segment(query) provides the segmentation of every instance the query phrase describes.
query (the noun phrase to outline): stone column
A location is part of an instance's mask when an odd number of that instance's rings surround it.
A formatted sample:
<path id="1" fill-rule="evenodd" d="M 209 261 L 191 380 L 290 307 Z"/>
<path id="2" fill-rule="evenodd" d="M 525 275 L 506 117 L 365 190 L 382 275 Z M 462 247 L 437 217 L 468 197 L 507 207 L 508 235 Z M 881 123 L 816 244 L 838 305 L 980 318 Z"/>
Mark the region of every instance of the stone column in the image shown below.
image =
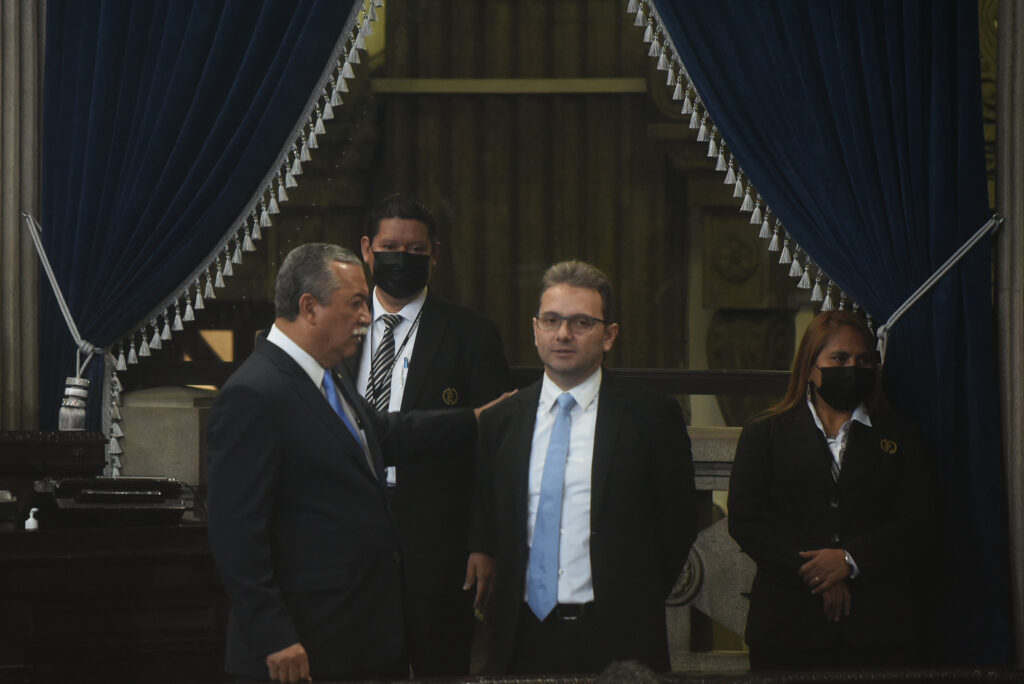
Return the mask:
<path id="1" fill-rule="evenodd" d="M 20 220 L 20 210 L 38 215 L 40 204 L 43 43 L 45 23 L 45 0 L 3 0 L 0 4 L 0 430 L 33 429 L 38 426 L 38 339 L 37 308 L 38 260 L 31 241 Z"/>
<path id="2" fill-rule="evenodd" d="M 1000 0 L 998 30 L 996 202 L 998 211 L 1007 219 L 996 239 L 996 294 L 1000 372 L 1000 396 L 1003 430 L 1004 457 L 1007 477 L 1013 609 L 1017 666 L 1024 664 L 1024 341 L 1024 185 L 1024 42 L 1024 0 Z"/>

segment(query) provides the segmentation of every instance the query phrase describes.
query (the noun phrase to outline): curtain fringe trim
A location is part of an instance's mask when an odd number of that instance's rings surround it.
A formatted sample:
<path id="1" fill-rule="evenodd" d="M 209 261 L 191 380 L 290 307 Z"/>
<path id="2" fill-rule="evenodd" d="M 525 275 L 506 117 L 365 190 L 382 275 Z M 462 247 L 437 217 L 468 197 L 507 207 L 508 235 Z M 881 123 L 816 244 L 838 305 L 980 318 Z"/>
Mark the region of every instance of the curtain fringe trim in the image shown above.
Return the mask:
<path id="1" fill-rule="evenodd" d="M 834 310 L 832 293 L 836 285 L 805 253 L 805 264 L 801 266 L 794 255 L 804 250 L 787 234 L 776 214 L 774 229 L 769 227 L 768 216 L 773 211 L 748 181 L 744 187 L 743 179 L 744 173 L 718 132 L 717 126 L 704 106 L 701 98 L 671 37 L 666 29 L 653 0 L 629 0 L 626 11 L 630 15 L 635 15 L 634 26 L 644 28 L 643 41 L 651 46 L 648 52 L 649 56 L 658 60 L 657 69 L 669 71 L 666 86 L 672 88 L 672 101 L 682 100 L 681 114 L 689 116 L 689 128 L 698 130 L 696 141 L 708 144 L 707 157 L 716 159 L 715 171 L 725 172 L 724 184 L 734 185 L 733 197 L 740 200 L 740 212 L 751 212 L 750 223 L 759 226 L 758 238 L 769 240 L 768 252 L 780 252 L 780 232 L 783 233 L 780 263 L 789 267 L 788 274 L 795 279 L 797 288 L 811 291 L 810 302 L 822 301 L 821 312 Z M 839 291 L 839 308 L 844 308 L 848 299 L 847 294 Z M 817 277 L 811 287 L 810 266 L 817 268 Z M 823 294 L 820 283 L 824 277 L 829 283 Z M 855 302 L 851 304 L 854 311 L 859 308 Z M 873 322 L 869 314 L 867 323 L 872 326 Z"/>

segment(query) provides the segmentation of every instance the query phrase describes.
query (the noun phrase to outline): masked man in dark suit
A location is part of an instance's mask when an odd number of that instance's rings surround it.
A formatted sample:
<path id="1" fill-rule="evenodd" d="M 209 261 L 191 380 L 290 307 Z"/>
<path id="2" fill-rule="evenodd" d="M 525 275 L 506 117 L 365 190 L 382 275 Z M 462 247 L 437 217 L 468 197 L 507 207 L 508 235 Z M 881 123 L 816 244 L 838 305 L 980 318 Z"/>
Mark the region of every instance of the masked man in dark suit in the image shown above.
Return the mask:
<path id="1" fill-rule="evenodd" d="M 210 456 L 208 508 L 211 547 L 232 608 L 227 631 L 226 671 L 238 677 L 287 681 L 352 678 L 402 678 L 408 675 L 399 544 L 385 492 L 384 459 L 465 447 L 475 434 L 474 414 L 469 409 L 403 416 L 375 412 L 360 399 L 349 379 L 330 370 L 356 351 L 370 319 L 366 303 L 369 294 L 361 262 L 352 252 L 333 245 L 311 244 L 294 249 L 283 262 L 276 283 L 274 327 L 222 388 L 210 416 L 207 439 Z"/>
<path id="2" fill-rule="evenodd" d="M 496 327 L 481 315 L 449 302 L 428 291 L 427 282 L 437 262 L 440 246 L 434 217 L 415 197 L 399 194 L 384 199 L 372 208 L 361 246 L 363 258 L 373 275 L 374 287 L 369 303 L 373 324 L 361 351 L 346 360 L 360 393 L 380 410 L 401 411 L 478 406 L 497 397 L 509 387 L 508 366 Z M 475 589 L 477 573 L 489 573 L 489 566 L 467 568 L 467 541 L 473 467 L 473 447 L 437 454 L 429 460 L 387 469 L 386 481 L 405 562 L 411 663 L 415 676 L 454 676 L 468 674 L 473 634 L 475 594 L 464 591 L 464 580 Z"/>
<path id="3" fill-rule="evenodd" d="M 603 273 L 590 265 L 573 261 L 553 265 L 544 276 L 538 311 L 533 321 L 536 348 L 544 366 L 544 378 L 481 416 L 478 450 L 478 479 L 472 548 L 496 558 L 489 670 L 519 674 L 598 672 L 616 660 L 637 660 L 659 671 L 670 668 L 664 602 L 683 566 L 696 532 L 694 478 L 689 439 L 678 403 L 667 396 L 631 386 L 602 371 L 603 355 L 611 349 L 620 329 L 613 316 L 611 287 Z"/>

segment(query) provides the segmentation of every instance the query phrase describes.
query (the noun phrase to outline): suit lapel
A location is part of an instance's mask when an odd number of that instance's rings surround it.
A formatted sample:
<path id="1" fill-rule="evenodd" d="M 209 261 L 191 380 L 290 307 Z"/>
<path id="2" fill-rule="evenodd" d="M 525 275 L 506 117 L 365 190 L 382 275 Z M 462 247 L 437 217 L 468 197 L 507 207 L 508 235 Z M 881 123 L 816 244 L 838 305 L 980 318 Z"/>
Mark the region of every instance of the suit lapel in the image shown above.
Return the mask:
<path id="1" fill-rule="evenodd" d="M 267 355 L 276 366 L 289 377 L 291 388 L 308 409 L 309 413 L 324 423 L 344 446 L 344 451 L 359 462 L 369 475 L 373 475 L 365 458 L 361 446 L 329 404 L 326 398 L 297 363 L 282 349 L 264 339 L 259 339 L 257 343 L 257 350 Z M 358 406 L 346 397 L 354 407 Z"/>
<path id="2" fill-rule="evenodd" d="M 440 348 L 444 332 L 448 322 L 448 317 L 440 314 L 438 301 L 428 293 L 421 312 L 414 347 L 412 351 L 408 373 L 406 378 L 401 409 L 405 411 L 412 410 L 418 403 L 420 393 L 423 389 L 427 375 Z M 396 361 L 401 364 L 401 358 Z"/>
<path id="3" fill-rule="evenodd" d="M 520 391 L 507 401 L 515 400 L 518 404 L 510 433 L 512 437 L 508 450 L 509 456 L 506 475 L 513 494 L 512 506 L 514 513 L 516 541 L 515 549 L 525 549 L 526 545 L 529 475 L 533 438 L 541 386 L 541 382 L 537 382 Z"/>
<path id="4" fill-rule="evenodd" d="M 602 383 L 599 393 L 599 400 L 594 439 L 594 445 L 592 465 L 591 521 L 593 525 L 595 511 L 599 510 L 606 486 L 611 463 L 616 451 L 616 444 L 625 407 L 622 395 L 622 388 L 616 380 L 610 377 L 605 369 L 602 375 Z"/>

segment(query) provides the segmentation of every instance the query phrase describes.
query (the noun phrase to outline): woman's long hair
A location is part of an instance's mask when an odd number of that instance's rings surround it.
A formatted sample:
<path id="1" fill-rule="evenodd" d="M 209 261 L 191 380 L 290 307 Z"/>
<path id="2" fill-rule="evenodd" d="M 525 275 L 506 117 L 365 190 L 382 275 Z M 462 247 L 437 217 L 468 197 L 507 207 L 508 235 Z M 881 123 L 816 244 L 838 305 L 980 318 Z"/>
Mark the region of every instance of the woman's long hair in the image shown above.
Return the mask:
<path id="1" fill-rule="evenodd" d="M 835 310 L 821 313 L 812 320 L 801 339 L 794 362 L 786 394 L 782 400 L 765 411 L 761 417 L 769 417 L 786 413 L 805 400 L 810 373 L 818 356 L 832 335 L 841 326 L 850 326 L 860 334 L 869 348 L 874 346 L 874 336 L 861 315 L 847 310 Z M 864 401 L 869 413 L 877 407 L 881 398 L 880 373 L 877 373 L 874 387 Z"/>

